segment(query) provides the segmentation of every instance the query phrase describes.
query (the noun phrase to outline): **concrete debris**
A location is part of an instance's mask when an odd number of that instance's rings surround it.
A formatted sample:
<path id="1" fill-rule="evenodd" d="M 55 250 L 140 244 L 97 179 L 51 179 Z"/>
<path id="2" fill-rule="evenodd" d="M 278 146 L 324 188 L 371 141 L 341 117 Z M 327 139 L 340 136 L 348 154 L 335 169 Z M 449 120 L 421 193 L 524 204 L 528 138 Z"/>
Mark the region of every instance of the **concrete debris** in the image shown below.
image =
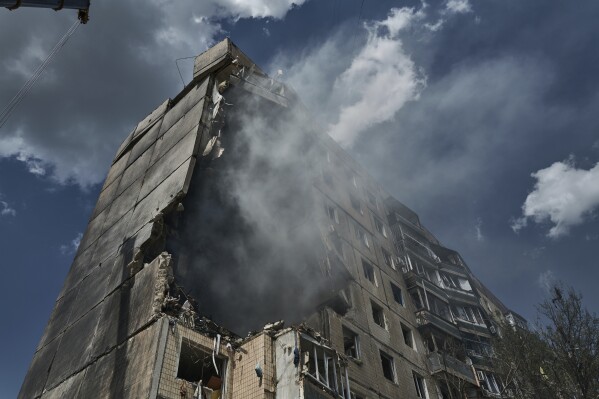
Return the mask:
<path id="1" fill-rule="evenodd" d="M 226 80 L 222 82 L 218 85 L 218 92 L 222 94 L 229 86 L 229 81 Z"/>
<path id="2" fill-rule="evenodd" d="M 159 256 L 158 274 L 154 288 L 153 311 L 156 315 L 162 313 L 169 290 L 169 286 L 174 280 L 172 272 L 172 262 L 171 255 L 167 252 L 162 252 Z"/>
<path id="3" fill-rule="evenodd" d="M 284 320 L 280 320 L 275 322 L 267 324 L 264 326 L 263 331 L 276 331 L 281 330 L 284 326 Z"/>

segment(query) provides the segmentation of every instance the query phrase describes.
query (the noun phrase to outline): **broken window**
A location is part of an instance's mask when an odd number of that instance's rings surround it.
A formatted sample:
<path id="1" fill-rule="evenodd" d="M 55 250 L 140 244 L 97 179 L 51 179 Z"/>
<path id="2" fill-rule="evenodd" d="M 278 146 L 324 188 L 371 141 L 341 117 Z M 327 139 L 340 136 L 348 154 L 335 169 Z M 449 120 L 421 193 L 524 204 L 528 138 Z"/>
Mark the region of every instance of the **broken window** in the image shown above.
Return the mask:
<path id="1" fill-rule="evenodd" d="M 396 375 L 394 361 L 393 357 L 390 356 L 384 352 L 380 350 L 380 355 L 383 372 L 384 377 L 392 382 L 396 382 Z"/>
<path id="2" fill-rule="evenodd" d="M 372 313 L 374 322 L 381 327 L 386 329 L 386 325 L 384 313 L 382 307 L 371 301 Z"/>
<path id="3" fill-rule="evenodd" d="M 302 334 L 301 347 L 301 359 L 303 372 L 314 382 L 322 387 L 330 393 L 336 392 L 337 393 L 345 392 L 350 389 L 348 380 L 347 367 L 339 362 L 337 352 L 332 349 L 318 342 L 312 337 Z"/>
<path id="4" fill-rule="evenodd" d="M 399 304 L 403 306 L 404 306 L 404 303 L 402 291 L 400 287 L 391 282 L 390 284 L 394 300 Z"/>
<path id="5" fill-rule="evenodd" d="M 335 206 L 326 204 L 328 205 L 325 205 L 327 215 L 331 222 L 333 222 L 337 224 L 339 224 L 339 220 L 337 208 Z"/>
<path id="6" fill-rule="evenodd" d="M 385 226 L 383 222 L 375 216 L 373 214 L 373 216 L 375 227 L 378 232 L 385 237 L 387 237 L 387 234 Z"/>
<path id="7" fill-rule="evenodd" d="M 404 341 L 405 344 L 409 347 L 413 349 L 415 348 L 414 343 L 412 331 L 406 326 L 402 323 L 401 326 L 402 333 Z"/>
<path id="8" fill-rule="evenodd" d="M 426 384 L 424 378 L 420 375 L 417 373 L 413 371 L 413 377 L 417 395 L 418 398 L 427 398 L 426 388 Z"/>
<path id="9" fill-rule="evenodd" d="M 376 275 L 375 277 L 374 267 L 367 261 L 363 259 L 362 258 L 362 263 L 364 275 L 368 281 L 369 280 L 372 284 L 377 285 Z"/>
<path id="10" fill-rule="evenodd" d="M 394 269 L 396 269 L 395 262 L 393 257 L 385 248 L 381 248 L 383 256 L 384 261 L 386 265 Z"/>
<path id="11" fill-rule="evenodd" d="M 355 226 L 356 238 L 360 241 L 368 248 L 370 248 L 370 244 L 367 233 L 360 227 L 356 224 Z"/>
<path id="12" fill-rule="evenodd" d="M 186 338 L 182 338 L 177 373 L 177 378 L 179 378 L 195 384 L 202 382 L 203 386 L 215 393 L 221 390 L 222 381 L 222 377 L 225 370 L 225 360 L 216 356 L 213 360 L 212 353 L 204 350 L 197 344 Z"/>
<path id="13" fill-rule="evenodd" d="M 343 327 L 344 352 L 346 355 L 355 359 L 360 359 L 360 352 L 359 335 L 355 333 L 351 330 L 345 327 Z"/>

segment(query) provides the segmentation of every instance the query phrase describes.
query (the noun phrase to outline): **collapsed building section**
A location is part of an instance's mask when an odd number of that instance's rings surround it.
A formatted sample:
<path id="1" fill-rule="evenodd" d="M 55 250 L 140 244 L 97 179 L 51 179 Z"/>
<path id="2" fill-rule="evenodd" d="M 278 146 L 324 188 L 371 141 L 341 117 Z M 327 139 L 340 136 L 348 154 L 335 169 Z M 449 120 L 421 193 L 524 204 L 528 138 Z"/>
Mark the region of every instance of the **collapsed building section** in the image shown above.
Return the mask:
<path id="1" fill-rule="evenodd" d="M 227 39 L 196 58 L 193 81 L 175 98 L 164 102 L 133 129 L 116 154 L 74 261 L 24 381 L 19 398 L 101 397 L 106 398 L 337 398 L 350 399 L 410 397 L 450 399 L 505 396 L 500 377 L 494 373 L 491 340 L 498 332 L 498 320 L 524 322 L 500 303 L 472 274 L 457 252 L 445 248 L 421 224 L 417 215 L 391 196 L 315 124 L 290 88 L 270 78 Z"/>

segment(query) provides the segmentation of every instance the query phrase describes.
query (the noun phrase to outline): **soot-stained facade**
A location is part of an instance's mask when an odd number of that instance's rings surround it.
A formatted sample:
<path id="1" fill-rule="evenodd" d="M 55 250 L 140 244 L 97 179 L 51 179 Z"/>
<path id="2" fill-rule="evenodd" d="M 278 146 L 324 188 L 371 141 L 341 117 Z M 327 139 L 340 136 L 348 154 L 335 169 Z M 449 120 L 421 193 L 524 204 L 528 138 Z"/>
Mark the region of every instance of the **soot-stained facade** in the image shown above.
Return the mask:
<path id="1" fill-rule="evenodd" d="M 291 88 L 269 77 L 227 38 L 196 58 L 193 79 L 178 96 L 163 103 L 132 130 L 117 152 L 71 268 L 21 389 L 19 398 L 363 398 L 468 398 L 508 396 L 494 370 L 492 344 L 502 323 L 526 324 L 507 308 L 474 277 L 458 253 L 443 246 L 424 226 L 414 212 L 391 196 L 365 170 L 315 125 Z"/>

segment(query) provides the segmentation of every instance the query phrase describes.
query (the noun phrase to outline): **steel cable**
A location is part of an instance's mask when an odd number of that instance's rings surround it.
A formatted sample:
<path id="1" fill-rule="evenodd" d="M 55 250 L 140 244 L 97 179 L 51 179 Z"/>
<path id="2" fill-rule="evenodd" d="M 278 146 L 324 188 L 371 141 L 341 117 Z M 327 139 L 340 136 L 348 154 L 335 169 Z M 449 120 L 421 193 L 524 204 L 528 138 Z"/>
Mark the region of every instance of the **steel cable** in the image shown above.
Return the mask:
<path id="1" fill-rule="evenodd" d="M 34 72 L 27 82 L 24 84 L 18 92 L 9 102 L 0 113 L 0 129 L 5 124 L 14 110 L 33 87 L 39 79 L 43 72 L 69 39 L 75 32 L 81 23 L 80 21 L 76 21 L 61 38 L 51 51 L 46 58 Z"/>

